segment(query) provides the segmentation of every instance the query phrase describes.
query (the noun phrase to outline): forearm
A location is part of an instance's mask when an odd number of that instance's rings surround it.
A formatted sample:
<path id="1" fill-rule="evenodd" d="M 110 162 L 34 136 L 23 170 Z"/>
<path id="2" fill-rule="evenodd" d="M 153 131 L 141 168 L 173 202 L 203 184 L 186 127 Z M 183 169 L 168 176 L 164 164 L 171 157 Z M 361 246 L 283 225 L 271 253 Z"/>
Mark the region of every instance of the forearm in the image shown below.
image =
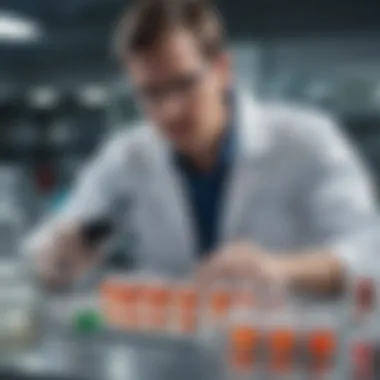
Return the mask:
<path id="1" fill-rule="evenodd" d="M 332 252 L 316 250 L 295 255 L 286 258 L 288 275 L 289 281 L 291 286 L 302 291 L 308 291 L 327 294 L 334 294 L 340 292 L 344 289 L 346 278 L 346 270 L 341 260 Z"/>

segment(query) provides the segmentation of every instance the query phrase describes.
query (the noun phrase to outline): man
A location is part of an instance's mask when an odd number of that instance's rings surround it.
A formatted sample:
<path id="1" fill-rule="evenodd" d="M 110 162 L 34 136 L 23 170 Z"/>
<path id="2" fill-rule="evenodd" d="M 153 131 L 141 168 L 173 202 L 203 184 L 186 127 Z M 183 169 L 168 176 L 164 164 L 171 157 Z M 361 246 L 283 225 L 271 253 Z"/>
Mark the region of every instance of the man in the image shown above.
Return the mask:
<path id="1" fill-rule="evenodd" d="M 217 12 L 207 2 L 194 0 L 151 0 L 135 5 L 122 20 L 117 36 L 117 51 L 123 68 L 129 72 L 137 100 L 149 122 L 127 130 L 112 140 L 82 173 L 67 209 L 44 226 L 32 236 L 27 245 L 39 276 L 47 285 L 63 285 L 71 282 L 103 256 L 99 252 L 107 234 L 115 230 L 133 235 L 134 251 L 141 268 L 178 275 L 198 273 L 203 283 L 229 276 L 285 284 L 312 291 L 333 291 L 341 288 L 347 278 L 375 258 L 379 245 L 375 230 L 376 210 L 369 183 L 351 148 L 338 132 L 333 122 L 319 113 L 300 109 L 261 104 L 233 87 L 230 58 L 224 47 L 223 28 Z"/>

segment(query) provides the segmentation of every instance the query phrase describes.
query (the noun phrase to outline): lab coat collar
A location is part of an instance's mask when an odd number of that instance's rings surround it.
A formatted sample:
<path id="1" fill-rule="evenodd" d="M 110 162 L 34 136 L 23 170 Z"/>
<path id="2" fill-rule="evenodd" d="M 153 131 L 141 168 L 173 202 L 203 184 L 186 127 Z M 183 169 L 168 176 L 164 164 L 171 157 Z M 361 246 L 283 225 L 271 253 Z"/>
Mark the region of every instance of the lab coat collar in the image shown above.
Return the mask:
<path id="1" fill-rule="evenodd" d="M 237 95 L 237 100 L 236 105 L 237 109 L 236 114 L 238 130 L 238 144 L 239 150 L 243 156 L 248 158 L 252 157 L 259 158 L 264 155 L 270 149 L 270 132 L 266 124 L 262 107 L 253 95 L 244 90 L 240 90 Z"/>
<path id="2" fill-rule="evenodd" d="M 227 191 L 224 210 L 220 226 L 220 242 L 226 242 L 238 234 L 242 219 L 247 203 L 252 196 L 252 191 L 248 183 L 251 177 L 247 175 L 246 169 L 248 164 L 250 173 L 254 172 L 258 166 L 253 164 L 264 157 L 270 146 L 269 130 L 265 124 L 262 109 L 252 96 L 240 91 L 236 95 L 235 126 L 237 130 L 236 146 L 237 152 L 236 162 L 231 173 L 232 177 Z M 156 180 L 152 184 L 151 190 L 155 195 L 166 216 L 169 220 L 170 229 L 176 236 L 179 255 L 183 253 L 188 258 L 195 258 L 196 246 L 195 232 L 189 216 L 188 204 L 184 201 L 186 197 L 186 190 L 183 185 L 183 179 L 173 162 L 173 150 L 169 143 L 158 134 L 155 126 L 150 126 L 151 135 L 150 148 L 146 153 L 151 155 Z"/>

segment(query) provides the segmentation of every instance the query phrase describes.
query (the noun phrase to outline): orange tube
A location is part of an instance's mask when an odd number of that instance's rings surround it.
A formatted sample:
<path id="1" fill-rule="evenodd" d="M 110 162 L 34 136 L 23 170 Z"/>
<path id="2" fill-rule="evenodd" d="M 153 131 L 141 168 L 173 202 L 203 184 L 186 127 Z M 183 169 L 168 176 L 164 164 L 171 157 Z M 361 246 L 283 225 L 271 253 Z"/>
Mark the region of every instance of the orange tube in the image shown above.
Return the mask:
<path id="1" fill-rule="evenodd" d="M 134 330 L 137 326 L 139 317 L 138 308 L 138 301 L 140 290 L 138 284 L 134 283 L 127 283 L 122 288 L 121 300 L 122 304 L 121 313 L 122 311 L 122 323 L 125 328 L 129 330 Z"/>
<path id="2" fill-rule="evenodd" d="M 287 372 L 293 365 L 296 342 L 295 332 L 292 329 L 284 327 L 284 328 L 279 327 L 269 331 L 266 337 L 268 348 L 268 352 L 269 364 L 270 370 L 277 373 L 282 372 Z"/>
<path id="3" fill-rule="evenodd" d="M 177 291 L 177 304 L 176 317 L 177 319 L 175 323 L 179 331 L 183 333 L 192 333 L 196 331 L 198 319 L 199 297 L 197 293 L 194 288 L 190 287 L 180 287 Z"/>
<path id="4" fill-rule="evenodd" d="M 103 282 L 100 287 L 101 307 L 106 321 L 112 326 L 120 328 L 123 324 L 122 295 L 122 288 L 120 280 L 112 279 L 108 279 Z"/>
<path id="5" fill-rule="evenodd" d="M 152 284 L 145 284 L 142 288 L 140 294 L 139 306 L 141 314 L 141 323 L 138 323 L 143 330 L 154 331 L 161 331 L 165 330 L 169 322 L 169 310 L 172 294 L 169 288 L 162 284 L 150 283 Z"/>
<path id="6" fill-rule="evenodd" d="M 226 290 L 219 289 L 213 291 L 210 296 L 210 316 L 212 321 L 219 321 L 225 317 L 230 309 L 232 302 L 232 294 Z"/>
<path id="7" fill-rule="evenodd" d="M 336 335 L 334 331 L 330 329 L 318 329 L 308 333 L 307 342 L 308 349 L 311 359 L 312 366 L 315 371 L 319 372 L 324 369 L 329 367 L 333 359 L 335 352 L 337 346 Z"/>
<path id="8" fill-rule="evenodd" d="M 254 367 L 256 360 L 257 349 L 259 344 L 260 334 L 257 329 L 248 325 L 240 324 L 231 327 L 230 334 L 230 364 L 234 369 L 243 370 L 250 370 Z"/>
<path id="9" fill-rule="evenodd" d="M 154 329 L 159 330 L 164 330 L 168 327 L 169 319 L 169 308 L 171 303 L 172 297 L 172 293 L 170 289 L 162 285 L 163 286 L 159 286 L 152 291 L 152 298 L 151 300 L 153 308 L 152 323 Z"/>

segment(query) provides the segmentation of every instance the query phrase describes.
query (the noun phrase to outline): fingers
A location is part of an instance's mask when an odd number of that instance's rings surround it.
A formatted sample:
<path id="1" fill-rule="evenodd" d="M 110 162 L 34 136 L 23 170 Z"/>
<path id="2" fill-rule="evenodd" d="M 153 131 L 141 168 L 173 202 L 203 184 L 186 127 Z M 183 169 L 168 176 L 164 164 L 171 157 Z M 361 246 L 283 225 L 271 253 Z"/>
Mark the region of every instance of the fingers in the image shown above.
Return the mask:
<path id="1" fill-rule="evenodd" d="M 202 291 L 206 291 L 217 282 L 227 282 L 245 287 L 246 286 L 255 288 L 262 298 L 261 302 L 265 302 L 266 296 L 270 297 L 287 292 L 289 275 L 289 264 L 287 260 L 276 255 L 274 256 L 256 247 L 240 243 L 229 246 L 211 255 L 209 259 L 201 265 L 197 274 L 197 281 L 198 285 Z"/>
<path id="2" fill-rule="evenodd" d="M 230 246 L 218 252 L 211 256 L 211 259 L 201 265 L 198 274 L 197 281 L 201 287 L 206 288 L 210 287 L 214 283 L 220 281 L 240 280 L 249 281 L 256 279 L 259 274 L 259 250 L 251 246 L 249 247 L 244 244 L 238 244 L 236 245 Z"/>
<path id="3" fill-rule="evenodd" d="M 201 265 L 199 270 L 197 279 L 201 287 L 206 288 L 210 287 L 212 283 L 216 282 L 220 280 L 225 280 L 230 279 L 235 276 L 238 269 L 237 266 L 236 260 L 233 256 L 232 252 L 221 251 L 220 253 L 215 253 L 211 259 L 205 262 Z"/>
<path id="4" fill-rule="evenodd" d="M 74 234 L 70 235 L 56 233 L 52 239 L 47 241 L 39 248 L 37 258 L 37 268 L 38 274 L 43 283 L 45 288 L 56 290 L 62 288 L 66 288 L 71 285 L 93 264 L 95 264 L 95 260 L 100 260 L 101 254 L 97 253 L 91 256 L 84 254 L 85 248 L 80 240 Z"/>

